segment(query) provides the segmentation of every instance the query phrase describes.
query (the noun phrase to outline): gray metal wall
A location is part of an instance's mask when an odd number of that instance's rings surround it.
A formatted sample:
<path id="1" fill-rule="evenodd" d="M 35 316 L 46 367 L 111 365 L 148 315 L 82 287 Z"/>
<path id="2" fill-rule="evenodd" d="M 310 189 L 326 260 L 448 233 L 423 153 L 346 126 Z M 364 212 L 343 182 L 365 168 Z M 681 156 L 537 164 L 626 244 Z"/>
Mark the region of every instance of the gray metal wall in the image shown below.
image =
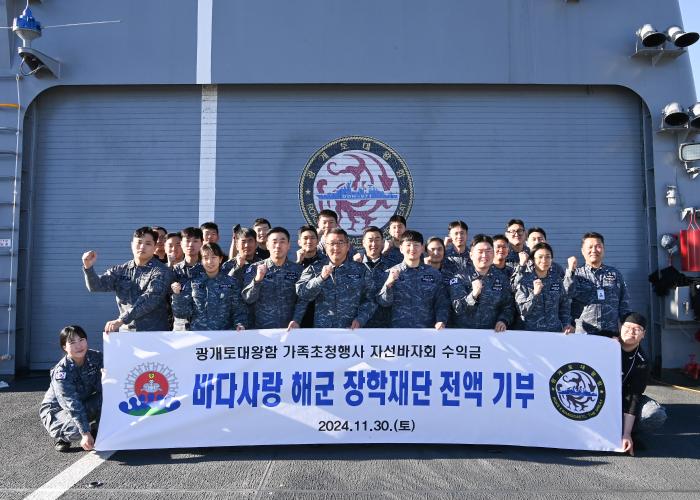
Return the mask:
<path id="1" fill-rule="evenodd" d="M 96 268 L 100 273 L 109 266 L 131 259 L 130 243 L 133 230 L 138 226 L 159 224 L 169 228 L 180 228 L 197 217 L 198 190 L 200 107 L 198 87 L 172 87 L 138 88 L 55 88 L 40 96 L 34 104 L 37 109 L 37 134 L 35 138 L 34 199 L 29 260 L 30 294 L 24 309 L 28 316 L 31 368 L 46 367 L 58 358 L 57 334 L 64 325 L 76 323 L 86 327 L 93 345 L 101 346 L 101 332 L 105 322 L 117 316 L 114 294 L 91 294 L 86 290 L 81 269 L 81 254 L 89 248 L 98 252 Z"/>
<path id="2" fill-rule="evenodd" d="M 389 144 L 405 159 L 413 175 L 416 196 L 409 226 L 428 234 L 444 235 L 448 221 L 458 217 L 467 220 L 471 234 L 502 232 L 505 221 L 513 216 L 546 228 L 560 263 L 573 254 L 580 256 L 580 234 L 593 229 L 607 236 L 608 262 L 622 269 L 633 293 L 634 307 L 646 311 L 648 299 L 646 278 L 648 250 L 643 202 L 644 184 L 641 136 L 641 100 L 630 91 L 612 87 L 495 86 L 219 86 L 216 193 L 216 217 L 228 246 L 228 231 L 235 222 L 248 223 L 262 215 L 293 230 L 304 222 L 298 204 L 298 179 L 308 158 L 326 142 L 344 135 L 369 135 Z M 31 279 L 31 367 L 46 367 L 56 359 L 55 335 L 62 326 L 73 321 L 87 326 L 96 340 L 102 324 L 117 314 L 113 295 L 88 294 L 84 289 L 79 258 L 85 248 L 95 248 L 99 254 L 97 269 L 128 260 L 130 231 L 140 224 L 160 224 L 174 230 L 197 222 L 200 100 L 200 87 L 107 88 L 53 89 L 39 98 Z"/>

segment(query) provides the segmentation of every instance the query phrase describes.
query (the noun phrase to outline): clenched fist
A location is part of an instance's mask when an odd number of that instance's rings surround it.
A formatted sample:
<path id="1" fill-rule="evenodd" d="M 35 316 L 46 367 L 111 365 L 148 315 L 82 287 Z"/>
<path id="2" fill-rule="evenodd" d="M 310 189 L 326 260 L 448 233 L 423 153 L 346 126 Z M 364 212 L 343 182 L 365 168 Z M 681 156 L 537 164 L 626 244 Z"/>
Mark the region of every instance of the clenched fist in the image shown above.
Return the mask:
<path id="1" fill-rule="evenodd" d="M 471 282 L 472 286 L 472 297 L 477 298 L 480 294 L 483 288 L 483 284 L 481 280 L 477 279 Z"/>
<path id="2" fill-rule="evenodd" d="M 171 284 L 171 288 L 174 294 L 180 294 L 182 289 L 182 285 L 178 282 L 174 282 Z"/>
<path id="3" fill-rule="evenodd" d="M 326 279 L 331 275 L 334 269 L 334 265 L 328 264 L 322 268 L 321 273 L 321 278 L 325 280 Z"/>
<path id="4" fill-rule="evenodd" d="M 572 256 L 568 258 L 568 267 L 572 272 L 576 269 L 577 265 L 577 258 L 574 256 Z"/>
<path id="5" fill-rule="evenodd" d="M 97 255 L 96 252 L 91 250 L 86 252 L 82 255 L 82 259 L 83 265 L 85 269 L 90 269 L 94 264 L 97 259 Z"/>
<path id="6" fill-rule="evenodd" d="M 389 288 L 393 285 L 394 282 L 398 280 L 400 273 L 401 272 L 397 269 L 391 269 L 389 272 L 389 276 L 386 281 L 385 284 L 386 287 Z"/>
<path id="7" fill-rule="evenodd" d="M 265 276 L 267 271 L 267 266 L 263 264 L 261 264 L 257 266 L 255 281 L 257 282 L 261 282 Z"/>
<path id="8" fill-rule="evenodd" d="M 533 281 L 533 289 L 534 295 L 539 295 L 542 291 L 544 287 L 543 283 L 541 279 L 537 279 Z"/>
<path id="9" fill-rule="evenodd" d="M 522 251 L 518 253 L 519 258 L 519 262 L 520 266 L 525 266 L 529 258 L 529 256 L 528 252 L 524 251 Z"/>

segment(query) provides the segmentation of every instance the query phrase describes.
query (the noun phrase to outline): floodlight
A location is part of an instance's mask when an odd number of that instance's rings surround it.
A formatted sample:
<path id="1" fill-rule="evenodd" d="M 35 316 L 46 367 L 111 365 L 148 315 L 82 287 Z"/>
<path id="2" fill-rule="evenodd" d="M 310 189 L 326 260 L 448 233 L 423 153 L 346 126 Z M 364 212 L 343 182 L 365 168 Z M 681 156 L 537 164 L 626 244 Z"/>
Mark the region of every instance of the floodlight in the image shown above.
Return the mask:
<path id="1" fill-rule="evenodd" d="M 700 129 L 700 101 L 688 108 L 689 122 L 689 126 L 693 128 Z"/>
<path id="2" fill-rule="evenodd" d="M 689 120 L 689 116 L 679 103 L 673 102 L 665 106 L 662 112 L 662 120 L 664 126 L 673 127 L 681 127 L 686 125 Z"/>
<path id="3" fill-rule="evenodd" d="M 685 32 L 681 27 L 677 26 L 670 26 L 666 31 L 666 35 L 669 41 L 671 41 L 676 47 L 681 48 L 685 48 L 695 43 L 700 39 L 700 35 L 696 32 Z"/>
<path id="4" fill-rule="evenodd" d="M 700 143 L 684 143 L 679 146 L 679 159 L 684 162 L 696 161 L 700 160 Z"/>
<path id="5" fill-rule="evenodd" d="M 649 48 L 659 47 L 659 46 L 663 45 L 667 38 L 666 34 L 659 32 L 650 24 L 646 24 L 639 28 L 636 33 L 643 46 Z"/>

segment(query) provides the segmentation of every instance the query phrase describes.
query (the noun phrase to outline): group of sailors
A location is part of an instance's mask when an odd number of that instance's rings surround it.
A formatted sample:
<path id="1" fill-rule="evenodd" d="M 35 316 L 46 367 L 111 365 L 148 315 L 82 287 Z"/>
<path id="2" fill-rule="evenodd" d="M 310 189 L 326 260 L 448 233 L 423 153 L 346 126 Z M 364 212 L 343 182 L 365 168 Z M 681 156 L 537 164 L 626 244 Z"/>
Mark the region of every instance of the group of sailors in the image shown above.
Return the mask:
<path id="1" fill-rule="evenodd" d="M 447 238 L 432 237 L 426 243 L 420 233 L 406 228 L 406 219 L 395 214 L 389 222 L 389 239 L 385 240 L 380 227 L 365 227 L 359 249 L 354 248 L 347 233 L 339 227 L 335 211 L 320 211 L 317 226 L 305 225 L 298 229 L 296 259 L 288 259 L 292 239 L 286 228 L 272 227 L 266 219 L 257 219 L 252 228 L 236 227 L 228 254 L 218 245 L 219 231 L 214 222 L 184 229 L 178 233 L 168 233 L 162 228 L 141 227 L 133 234 L 132 244 L 133 260 L 111 268 L 98 276 L 93 267 L 97 256 L 93 250 L 83 254 L 84 277 L 89 291 L 116 291 L 119 316 L 105 324 L 105 331 L 224 330 L 312 327 L 336 328 L 449 327 L 479 329 L 575 332 L 615 336 L 623 319 L 630 312 L 628 291 L 620 271 L 604 263 L 604 236 L 591 231 L 582 237 L 583 266 L 577 266 L 578 259 L 570 256 L 565 268 L 554 262 L 554 251 L 547 242 L 545 230 L 535 226 L 526 232 L 524 223 L 516 218 L 507 222 L 504 233 L 493 236 L 479 234 L 468 240 L 468 225 L 463 221 L 449 222 Z"/>
<path id="2" fill-rule="evenodd" d="M 619 270 L 604 264 L 605 246 L 603 235 L 592 231 L 583 235 L 581 251 L 585 264 L 579 267 L 577 257 L 568 257 L 565 267 L 553 262 L 554 252 L 542 227 L 526 229 L 522 219 L 509 220 L 502 235 L 477 234 L 469 241 L 467 224 L 460 220 L 449 222 L 447 238 L 431 237 L 425 242 L 421 233 L 408 229 L 404 217 L 395 214 L 389 221 L 388 240 L 377 226 L 364 228 L 360 248 L 354 248 L 347 233 L 338 226 L 338 217 L 331 209 L 319 212 L 317 226 L 305 225 L 298 229 L 296 259 L 289 259 L 291 236 L 284 227 L 274 227 L 265 219 L 257 219 L 251 228 L 235 226 L 228 255 L 219 247 L 219 230 L 212 221 L 171 234 L 161 227 L 141 227 L 134 232 L 131 243 L 133 260 L 112 267 L 100 275 L 94 270 L 97 254 L 92 249 L 82 255 L 85 284 L 91 292 L 116 292 L 119 316 L 105 323 L 104 331 L 222 330 L 320 328 L 454 328 L 584 333 L 618 338 L 622 349 L 624 418 L 622 449 L 633 454 L 632 429 L 643 408 L 655 401 L 643 398 L 649 366 L 640 344 L 646 332 L 646 318 L 630 310 L 627 287 Z M 63 328 L 59 342 L 66 355 L 51 372 L 51 386 L 41 407 L 42 422 L 55 440 L 56 450 L 64 451 L 76 440 L 87 450 L 95 444 L 90 426 L 102 361 L 101 354 L 87 348 L 87 335 L 78 325 Z M 658 420 L 663 416 L 657 409 L 651 418 Z"/>

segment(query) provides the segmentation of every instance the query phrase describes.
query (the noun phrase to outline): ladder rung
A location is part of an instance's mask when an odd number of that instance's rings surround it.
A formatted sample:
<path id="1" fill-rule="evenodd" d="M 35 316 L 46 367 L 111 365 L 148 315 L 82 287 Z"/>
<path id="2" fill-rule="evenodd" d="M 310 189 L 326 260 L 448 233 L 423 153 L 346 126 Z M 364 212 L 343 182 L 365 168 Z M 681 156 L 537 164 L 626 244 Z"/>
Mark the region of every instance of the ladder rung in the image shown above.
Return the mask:
<path id="1" fill-rule="evenodd" d="M 4 127 L 0 126 L 0 132 L 4 132 L 17 133 L 19 130 L 17 128 L 13 127 Z"/>
<path id="2" fill-rule="evenodd" d="M 13 150 L 0 150 L 0 156 L 17 156 L 17 153 Z"/>
<path id="3" fill-rule="evenodd" d="M 14 176 L 0 176 L 0 181 L 9 181 L 11 182 L 15 180 L 17 178 Z"/>

